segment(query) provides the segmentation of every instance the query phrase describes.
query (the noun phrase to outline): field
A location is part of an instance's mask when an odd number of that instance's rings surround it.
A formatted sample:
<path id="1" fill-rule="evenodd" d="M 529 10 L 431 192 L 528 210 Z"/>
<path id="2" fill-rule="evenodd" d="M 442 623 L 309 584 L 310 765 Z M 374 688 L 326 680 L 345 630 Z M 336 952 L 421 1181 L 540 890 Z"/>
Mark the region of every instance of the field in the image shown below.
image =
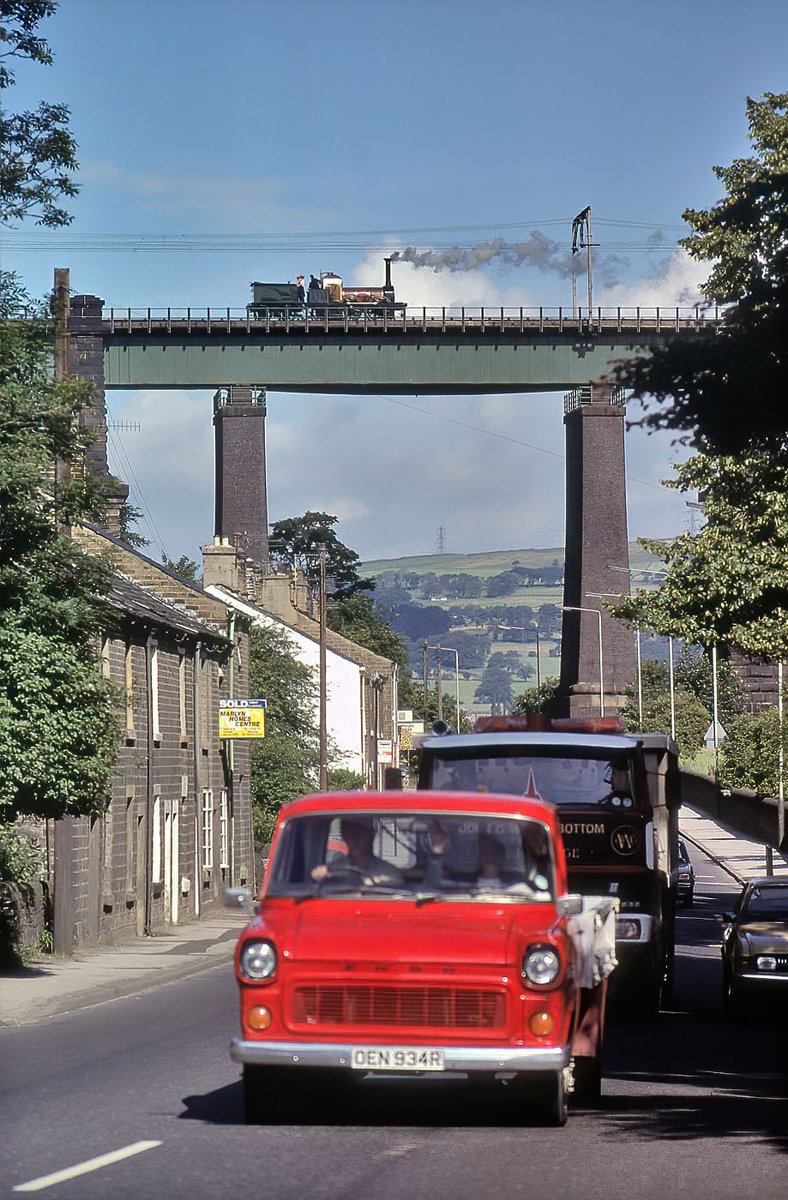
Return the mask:
<path id="1" fill-rule="evenodd" d="M 484 594 L 491 578 L 516 568 L 533 572 L 563 564 L 563 548 L 495 550 L 472 554 L 440 554 L 368 561 L 360 564 L 359 574 L 376 579 L 380 599 L 386 601 L 387 587 L 406 587 L 409 605 L 437 609 L 449 614 L 450 624 L 446 634 L 428 636 L 430 644 L 451 648 L 454 634 L 471 634 L 504 624 L 519 626 L 521 619 L 525 624 L 524 632 L 507 631 L 506 640 L 495 641 L 489 653 L 514 652 L 535 671 L 529 680 L 512 679 L 512 690 L 515 696 L 536 684 L 536 641 L 532 625 L 544 605 L 559 607 L 563 604 L 563 584 L 560 579 L 550 584 L 538 581 L 520 586 L 508 594 L 489 596 Z M 475 576 L 481 581 L 481 596 L 462 599 L 441 595 L 423 596 L 418 581 L 427 576 L 445 577 L 460 574 Z M 460 654 L 459 667 L 460 706 L 464 711 L 475 715 L 490 712 L 489 703 L 474 702 L 474 694 L 488 665 L 465 668 Z M 652 585 L 663 566 L 661 560 L 631 543 L 629 568 L 633 587 Z M 560 638 L 553 640 L 540 630 L 540 652 L 539 669 L 542 681 L 557 677 L 560 671 Z M 443 654 L 443 690 L 454 698 L 456 683 L 456 660 L 452 654 Z M 532 610 L 532 622 L 526 616 L 506 619 L 506 610 L 523 608 Z M 472 607 L 480 611 L 473 624 L 460 619 L 460 611 Z M 430 653 L 430 670 L 434 672 L 435 654 Z M 623 571 L 620 575 L 622 589 L 628 579 Z M 414 653 L 414 669 L 421 670 Z M 399 605 L 395 602 L 391 605 L 396 613 Z"/>

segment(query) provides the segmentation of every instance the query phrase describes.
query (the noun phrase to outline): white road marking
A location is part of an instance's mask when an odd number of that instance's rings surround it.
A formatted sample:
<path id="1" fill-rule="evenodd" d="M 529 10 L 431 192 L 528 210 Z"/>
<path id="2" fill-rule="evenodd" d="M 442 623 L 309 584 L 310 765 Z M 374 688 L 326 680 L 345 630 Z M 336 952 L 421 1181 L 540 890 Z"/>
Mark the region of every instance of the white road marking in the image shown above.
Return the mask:
<path id="1" fill-rule="evenodd" d="M 41 1177 L 14 1187 L 13 1192 L 32 1192 L 42 1190 L 55 1184 L 69 1180 L 102 1168 L 161 1145 L 160 1141 L 149 1140 L 136 1142 L 127 1146 L 54 1173 Z"/>

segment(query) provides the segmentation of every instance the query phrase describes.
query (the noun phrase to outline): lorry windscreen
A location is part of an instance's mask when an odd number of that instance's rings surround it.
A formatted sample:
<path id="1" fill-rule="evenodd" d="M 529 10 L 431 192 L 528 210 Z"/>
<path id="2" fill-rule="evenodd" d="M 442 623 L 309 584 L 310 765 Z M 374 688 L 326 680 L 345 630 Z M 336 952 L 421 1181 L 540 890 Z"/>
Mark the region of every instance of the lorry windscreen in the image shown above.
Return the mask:
<path id="1" fill-rule="evenodd" d="M 621 755 L 615 757 L 551 756 L 540 754 L 504 754 L 487 757 L 464 757 L 435 754 L 431 757 L 429 788 L 436 790 L 485 791 L 538 797 L 559 807 L 620 808 L 632 811 L 638 807 L 635 798 L 638 794 L 633 777 L 633 761 L 629 756 Z"/>

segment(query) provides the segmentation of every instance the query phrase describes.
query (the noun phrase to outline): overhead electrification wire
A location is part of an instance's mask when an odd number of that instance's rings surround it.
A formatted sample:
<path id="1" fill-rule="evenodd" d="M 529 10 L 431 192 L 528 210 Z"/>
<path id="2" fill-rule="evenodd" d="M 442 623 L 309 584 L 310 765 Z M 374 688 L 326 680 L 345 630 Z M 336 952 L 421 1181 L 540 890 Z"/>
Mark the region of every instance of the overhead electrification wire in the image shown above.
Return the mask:
<path id="1" fill-rule="evenodd" d="M 434 247 L 469 249 L 477 243 L 434 241 L 435 235 L 443 238 L 472 233 L 490 235 L 521 230 L 535 231 L 543 227 L 569 226 L 571 218 L 550 218 L 532 221 L 450 226 L 427 226 L 385 230 L 288 232 L 266 234 L 252 233 L 140 233 L 118 232 L 96 233 L 64 230 L 33 232 L 10 229 L 3 237 L 6 249 L 19 251 L 60 248 L 86 252 L 172 253 L 176 252 L 279 253 L 312 251 L 316 253 L 346 253 L 391 250 L 391 239 L 429 239 Z M 668 224 L 597 218 L 595 227 L 642 229 L 657 232 L 686 231 L 685 227 Z M 667 248 L 665 243 L 605 243 L 605 248 L 652 251 Z"/>
<path id="2" fill-rule="evenodd" d="M 380 394 L 369 396 L 373 399 L 380 399 L 430 417 L 460 426 L 468 430 L 524 447 L 565 461 L 565 455 L 541 446 L 504 434 L 478 426 L 432 410 L 428 410 L 391 396 Z M 665 485 L 643 480 L 633 476 L 627 475 L 627 482 L 635 483 L 663 491 L 670 491 Z"/>
<path id="3" fill-rule="evenodd" d="M 169 560 L 162 536 L 151 514 L 151 510 L 144 495 L 142 488 L 137 479 L 130 461 L 120 438 L 115 437 L 110 425 L 111 417 L 108 409 L 108 420 L 107 437 L 115 455 L 122 460 L 122 464 L 134 489 L 134 494 L 139 504 L 142 518 L 150 532 L 154 543 L 165 558 Z"/>

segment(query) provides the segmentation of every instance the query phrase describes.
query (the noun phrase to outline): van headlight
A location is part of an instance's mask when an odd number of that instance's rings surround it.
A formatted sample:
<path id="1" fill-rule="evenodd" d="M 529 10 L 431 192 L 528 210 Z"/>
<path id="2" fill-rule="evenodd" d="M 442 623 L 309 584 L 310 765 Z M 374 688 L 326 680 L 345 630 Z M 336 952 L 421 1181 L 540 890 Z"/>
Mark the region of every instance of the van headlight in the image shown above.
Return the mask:
<path id="1" fill-rule="evenodd" d="M 555 982 L 559 975 L 561 968 L 561 959 L 556 949 L 546 945 L 531 945 L 526 951 L 523 957 L 521 972 L 523 976 L 528 982 L 537 986 L 546 986 Z"/>
<path id="2" fill-rule="evenodd" d="M 775 956 L 771 955 L 760 955 L 756 957 L 756 968 L 761 971 L 774 972 L 777 968 L 777 961 Z"/>
<path id="3" fill-rule="evenodd" d="M 248 979 L 258 981 L 270 978 L 276 970 L 277 964 L 277 956 L 275 948 L 271 942 L 265 941 L 250 941 L 244 946 L 239 959 L 239 966 L 241 974 Z"/>

